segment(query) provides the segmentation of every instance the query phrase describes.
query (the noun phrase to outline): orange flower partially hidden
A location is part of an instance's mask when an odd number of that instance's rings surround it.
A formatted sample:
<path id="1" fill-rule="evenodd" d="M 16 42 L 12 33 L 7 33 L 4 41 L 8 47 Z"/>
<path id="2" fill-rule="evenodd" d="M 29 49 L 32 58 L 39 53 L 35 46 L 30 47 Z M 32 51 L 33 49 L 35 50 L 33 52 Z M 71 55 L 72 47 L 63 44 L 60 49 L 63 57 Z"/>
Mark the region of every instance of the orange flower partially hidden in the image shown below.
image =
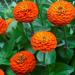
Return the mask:
<path id="1" fill-rule="evenodd" d="M 25 1 L 31 1 L 29 0 L 22 0 Z"/>
<path id="2" fill-rule="evenodd" d="M 47 52 L 51 51 L 56 48 L 57 44 L 57 41 L 55 35 L 53 33 L 45 31 L 40 31 L 42 32 L 38 32 L 33 35 L 31 40 L 31 44 L 34 50 L 42 51 L 43 52 Z"/>
<path id="3" fill-rule="evenodd" d="M 12 18 L 7 19 L 6 21 L 8 25 L 14 21 L 14 19 Z"/>
<path id="4" fill-rule="evenodd" d="M 7 23 L 4 19 L 0 18 L 0 34 L 5 34 L 8 27 L 8 24 Z"/>
<path id="5" fill-rule="evenodd" d="M 17 21 L 22 22 L 31 22 L 37 18 L 38 14 L 38 9 L 35 3 L 30 1 L 22 1 L 24 2 L 19 2 L 15 8 L 14 9 L 14 16 Z"/>
<path id="6" fill-rule="evenodd" d="M 2 69 L 0 69 L 0 75 L 5 75 Z"/>
<path id="7" fill-rule="evenodd" d="M 26 51 L 22 51 L 17 53 L 10 59 L 10 66 L 15 73 L 19 75 L 24 75 L 30 72 L 33 72 L 31 71 L 35 68 L 36 64 L 36 61 L 34 55 L 31 53 Z"/>
<path id="8" fill-rule="evenodd" d="M 49 8 L 47 12 L 48 18 L 48 20 L 57 26 L 62 26 L 67 24 L 71 22 L 71 21 L 74 17 L 74 8 L 72 4 L 66 1 L 56 1 L 56 2 L 52 4 Z"/>

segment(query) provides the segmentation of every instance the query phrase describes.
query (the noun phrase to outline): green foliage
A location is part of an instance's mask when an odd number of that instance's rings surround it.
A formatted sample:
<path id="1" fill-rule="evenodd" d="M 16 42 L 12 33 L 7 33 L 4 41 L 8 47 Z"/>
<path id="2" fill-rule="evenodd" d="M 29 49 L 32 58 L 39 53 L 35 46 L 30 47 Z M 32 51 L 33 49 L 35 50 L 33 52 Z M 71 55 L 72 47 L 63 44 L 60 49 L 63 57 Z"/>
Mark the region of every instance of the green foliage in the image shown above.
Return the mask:
<path id="1" fill-rule="evenodd" d="M 56 59 L 56 52 L 54 51 L 50 52 L 45 54 L 45 60 L 43 63 L 44 58 L 43 60 L 44 56 L 44 54 L 42 52 L 38 52 L 37 57 L 37 58 L 39 62 L 47 65 L 55 63 Z"/>
<path id="2" fill-rule="evenodd" d="M 36 32 L 44 30 L 53 32 L 56 36 L 58 41 L 58 45 L 56 49 L 53 51 L 49 53 L 46 53 L 45 55 L 41 52 L 37 52 L 32 49 L 30 42 L 30 40 L 32 36 L 31 25 L 28 23 L 21 23 L 16 21 L 12 22 L 9 26 L 6 34 L 4 35 L 0 35 L 0 67 L 4 70 L 5 74 L 6 75 L 17 75 L 11 70 L 10 65 L 10 58 L 16 53 L 22 50 L 26 50 L 32 52 L 35 56 L 37 61 L 37 65 L 34 71 L 28 75 L 75 75 L 75 56 L 74 52 L 75 54 L 74 48 L 75 50 L 75 19 L 68 25 L 65 27 L 66 32 L 64 35 L 64 27 L 57 27 L 53 26 L 53 24 L 48 22 L 47 15 L 47 10 L 50 5 L 57 0 L 31 0 L 34 1 L 37 5 L 39 10 L 39 14 L 37 19 L 33 22 L 32 23 L 34 32 Z M 13 18 L 13 8 L 15 7 L 16 3 L 21 1 L 23 0 L 0 0 L 0 17 L 5 18 L 3 19 Z M 75 5 L 75 0 L 66 0 L 69 1 L 74 5 Z M 65 43 L 65 38 L 67 42 L 68 43 Z M 68 47 L 66 47 L 66 44 L 67 44 Z M 66 38 L 65 36 L 66 34 Z"/>

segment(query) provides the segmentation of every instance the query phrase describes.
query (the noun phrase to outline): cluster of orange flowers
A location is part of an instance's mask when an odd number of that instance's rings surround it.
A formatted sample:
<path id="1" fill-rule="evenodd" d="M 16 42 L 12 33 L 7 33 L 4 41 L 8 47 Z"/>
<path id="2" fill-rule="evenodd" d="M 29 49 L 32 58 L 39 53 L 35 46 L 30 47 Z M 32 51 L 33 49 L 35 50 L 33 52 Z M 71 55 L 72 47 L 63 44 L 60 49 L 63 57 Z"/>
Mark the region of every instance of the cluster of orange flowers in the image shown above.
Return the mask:
<path id="1" fill-rule="evenodd" d="M 47 12 L 47 16 L 49 21 L 53 23 L 54 25 L 58 26 L 62 26 L 66 25 L 71 22 L 72 18 L 73 19 L 75 15 L 75 9 L 72 4 L 66 1 L 62 1 L 64 0 L 61 1 L 57 1 L 52 4 L 49 8 Z M 34 55 L 31 53 L 26 51 L 22 51 L 17 53 L 10 59 L 10 66 L 13 71 L 17 74 L 20 75 L 24 75 L 30 72 L 33 72 L 31 71 L 35 68 L 36 64 L 36 61 Z M 44 53 L 49 52 L 56 48 L 57 44 L 56 36 L 53 33 L 45 31 L 41 31 L 36 33 L 32 36 L 31 40 L 31 44 L 33 49 L 37 51 L 42 51 Z M 25 22 L 26 23 L 34 21 L 37 18 L 38 14 L 38 9 L 37 5 L 34 2 L 30 1 L 26 0 L 28 1 L 19 2 L 16 6 L 13 11 L 14 17 L 17 21 L 21 22 Z M 6 22 L 5 20 L 1 19 L 0 20 L 0 34 L 4 34 L 5 33 L 8 26 L 11 21 L 12 23 L 12 20 L 11 19 Z M 5 74 L 2 74 L 2 71 L 0 71 L 0 74 L 3 75 Z"/>

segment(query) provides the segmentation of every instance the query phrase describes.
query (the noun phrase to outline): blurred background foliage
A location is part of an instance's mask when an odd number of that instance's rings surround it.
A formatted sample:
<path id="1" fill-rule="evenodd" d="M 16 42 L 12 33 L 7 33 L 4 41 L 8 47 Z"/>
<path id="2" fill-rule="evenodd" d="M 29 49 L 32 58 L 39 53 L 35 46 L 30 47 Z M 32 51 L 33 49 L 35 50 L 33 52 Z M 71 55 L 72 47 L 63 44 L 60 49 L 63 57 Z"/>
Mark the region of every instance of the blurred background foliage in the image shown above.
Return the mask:
<path id="1" fill-rule="evenodd" d="M 9 66 L 10 66 L 9 59 L 10 61 L 11 56 L 12 56 L 17 52 L 23 50 L 27 50 L 33 53 L 35 56 L 37 60 L 37 65 L 35 69 L 30 75 L 39 75 L 37 74 L 42 75 L 75 75 L 75 19 L 69 24 L 67 26 L 63 27 L 56 27 L 51 23 L 49 23 L 46 15 L 47 10 L 52 3 L 56 1 L 57 0 L 31 0 L 34 1 L 36 3 L 39 9 L 39 14 L 37 19 L 33 22 L 32 23 L 34 32 L 45 30 L 45 31 L 49 31 L 53 32 L 56 36 L 58 41 L 58 45 L 56 49 L 53 51 L 49 53 L 46 53 L 45 60 L 45 62 L 43 62 L 43 57 L 44 59 L 43 53 L 39 52 L 35 52 L 32 48 L 30 44 L 30 40 L 32 35 L 31 28 L 32 28 L 30 24 L 31 23 L 23 23 L 17 22 L 15 19 L 9 26 L 7 32 L 5 35 L 0 35 L 0 67 L 4 70 L 5 74 L 6 75 L 15 75 L 14 71 L 13 73 L 12 71 Z M 7 20 L 7 19 L 12 18 L 13 18 L 13 9 L 16 5 L 19 2 L 23 0 L 0 0 L 0 17 L 1 17 Z M 75 6 L 75 0 L 66 0 L 70 2 Z M 65 44 L 65 38 L 67 42 Z M 64 35 L 64 31 L 65 29 L 65 33 Z M 66 45 L 67 43 L 67 47 Z"/>

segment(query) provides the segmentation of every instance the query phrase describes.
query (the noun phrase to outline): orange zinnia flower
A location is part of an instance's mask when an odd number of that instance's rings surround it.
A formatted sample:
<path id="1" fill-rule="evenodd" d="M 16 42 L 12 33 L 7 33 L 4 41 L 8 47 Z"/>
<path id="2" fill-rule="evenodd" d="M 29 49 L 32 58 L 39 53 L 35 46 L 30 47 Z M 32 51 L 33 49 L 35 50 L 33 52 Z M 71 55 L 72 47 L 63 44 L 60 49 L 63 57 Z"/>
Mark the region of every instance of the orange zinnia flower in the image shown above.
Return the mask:
<path id="1" fill-rule="evenodd" d="M 0 18 L 0 34 L 5 34 L 8 27 L 8 24 L 7 23 L 4 19 Z"/>
<path id="2" fill-rule="evenodd" d="M 17 53 L 10 59 L 10 66 L 13 71 L 17 74 L 20 75 L 24 75 L 30 72 L 33 72 L 31 71 L 35 68 L 36 64 L 36 61 L 34 55 L 31 53 L 26 51 L 22 51 Z"/>
<path id="3" fill-rule="evenodd" d="M 56 2 L 52 4 L 49 8 L 47 12 L 48 18 L 48 20 L 57 26 L 62 26 L 67 24 L 71 22 L 71 21 L 74 17 L 74 9 L 73 5 L 69 2 L 65 1 L 56 1 Z"/>
<path id="4" fill-rule="evenodd" d="M 22 1 L 24 2 L 19 2 L 15 8 L 14 9 L 14 16 L 17 21 L 22 22 L 31 22 L 37 18 L 38 14 L 38 9 L 35 3 L 30 1 Z"/>
<path id="5" fill-rule="evenodd" d="M 57 44 L 57 41 L 55 35 L 53 33 L 45 31 L 40 31 L 42 32 L 38 32 L 33 35 L 31 40 L 31 44 L 34 50 L 38 50 L 43 52 L 47 52 L 51 51 L 56 48 Z"/>
<path id="6" fill-rule="evenodd" d="M 0 69 L 0 75 L 5 75 L 2 69 Z"/>

